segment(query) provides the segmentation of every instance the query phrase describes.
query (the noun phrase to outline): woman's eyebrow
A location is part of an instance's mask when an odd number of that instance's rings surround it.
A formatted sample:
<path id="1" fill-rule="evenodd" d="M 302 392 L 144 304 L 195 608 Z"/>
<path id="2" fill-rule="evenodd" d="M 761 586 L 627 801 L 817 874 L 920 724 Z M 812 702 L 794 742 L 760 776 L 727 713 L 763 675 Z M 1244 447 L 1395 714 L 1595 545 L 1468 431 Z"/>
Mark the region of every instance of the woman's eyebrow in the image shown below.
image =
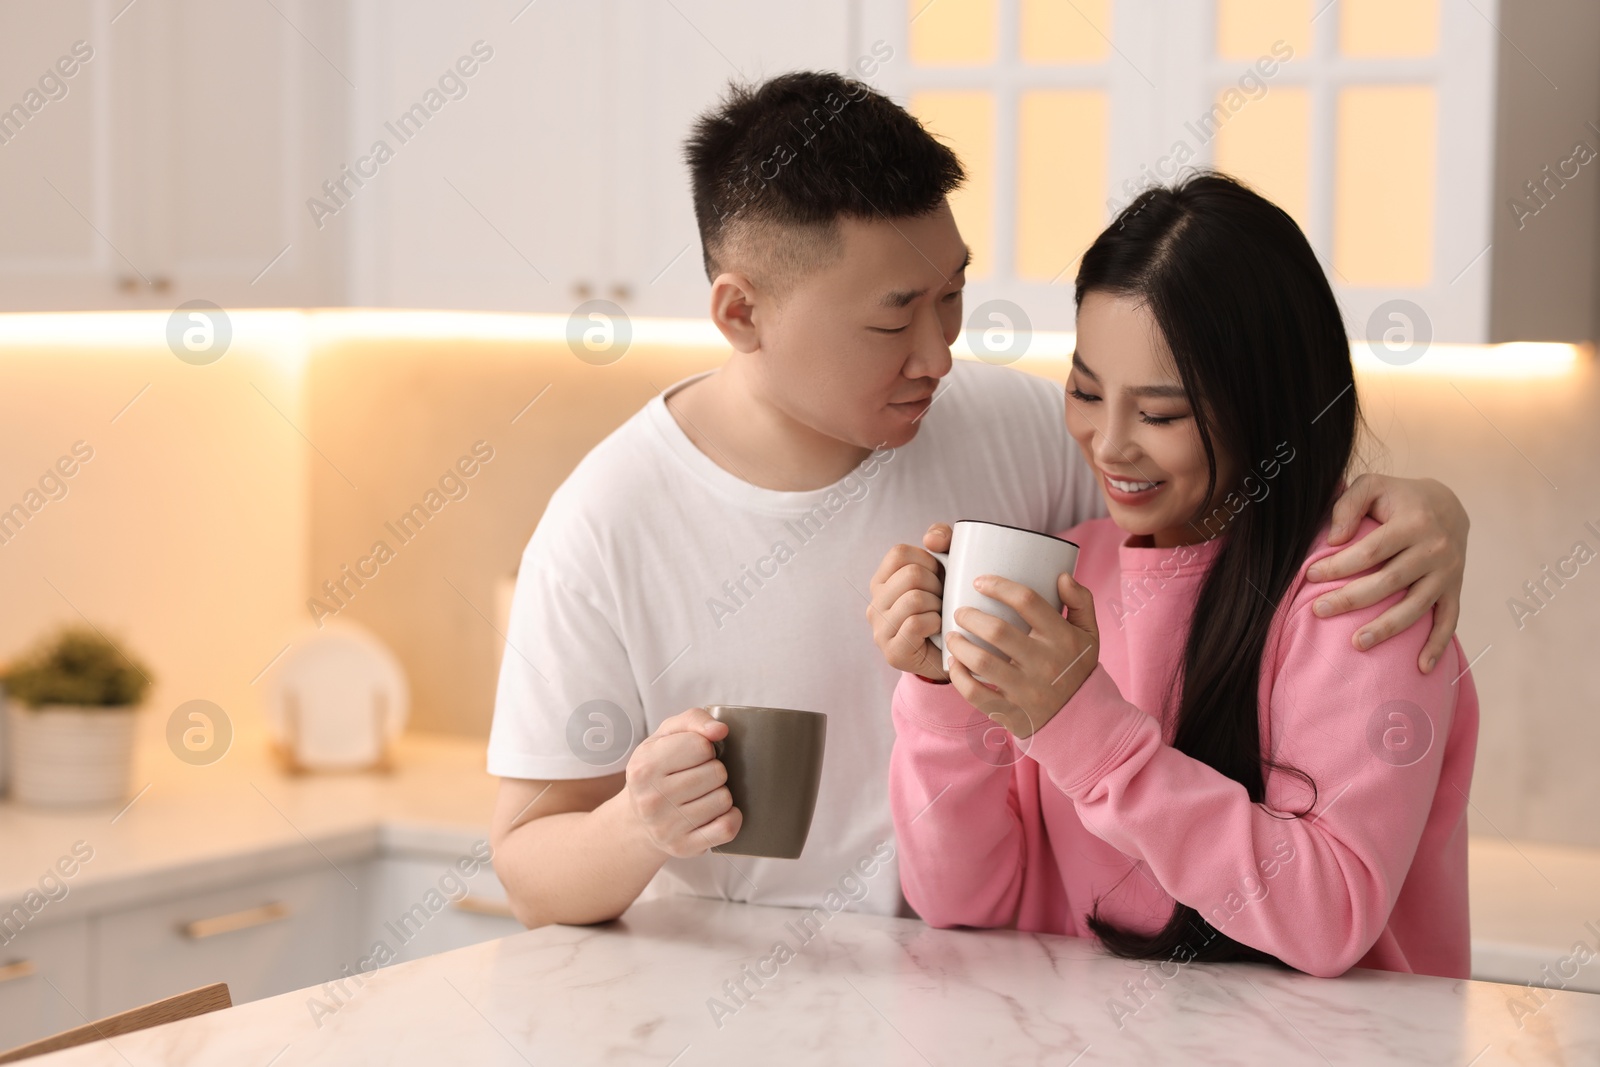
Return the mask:
<path id="1" fill-rule="evenodd" d="M 1131 395 L 1142 398 L 1173 399 L 1187 399 L 1187 394 L 1181 384 L 1162 384 L 1133 387 L 1128 390 Z M 1072 367 L 1094 382 L 1099 382 L 1099 378 L 1083 361 L 1078 352 L 1074 351 L 1072 358 Z"/>

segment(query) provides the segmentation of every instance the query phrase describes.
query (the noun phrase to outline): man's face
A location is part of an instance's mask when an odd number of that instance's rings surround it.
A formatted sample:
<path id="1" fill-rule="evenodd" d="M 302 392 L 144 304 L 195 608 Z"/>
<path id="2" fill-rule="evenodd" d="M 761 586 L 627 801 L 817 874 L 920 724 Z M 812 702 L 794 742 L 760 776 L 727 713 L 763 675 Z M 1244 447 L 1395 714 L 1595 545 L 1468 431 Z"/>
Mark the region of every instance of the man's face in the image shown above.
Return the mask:
<path id="1" fill-rule="evenodd" d="M 830 263 L 799 278 L 787 295 L 757 318 L 761 347 L 755 366 L 762 398 L 795 420 L 828 437 L 870 449 L 901 446 L 914 438 L 938 381 L 951 369 L 950 347 L 961 330 L 964 271 L 969 254 L 946 202 L 922 217 L 867 221 L 840 219 L 842 253 Z"/>

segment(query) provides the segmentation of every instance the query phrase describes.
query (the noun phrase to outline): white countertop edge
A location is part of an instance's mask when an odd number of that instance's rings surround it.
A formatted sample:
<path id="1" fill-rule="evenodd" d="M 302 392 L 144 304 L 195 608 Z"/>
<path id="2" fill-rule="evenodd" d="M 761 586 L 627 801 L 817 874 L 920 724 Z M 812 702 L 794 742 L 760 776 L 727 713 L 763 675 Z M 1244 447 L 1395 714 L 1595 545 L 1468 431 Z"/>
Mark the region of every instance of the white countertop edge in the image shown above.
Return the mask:
<path id="1" fill-rule="evenodd" d="M 353 864 L 390 856 L 436 859 L 446 863 L 471 851 L 475 843 L 488 837 L 488 826 L 449 825 L 397 819 L 341 828 L 291 842 L 260 847 L 173 864 L 154 865 L 144 870 L 121 870 L 112 875 L 94 878 L 91 866 L 85 866 L 84 875 L 72 880 L 66 897 L 48 904 L 31 923 L 41 928 L 95 914 L 233 886 L 246 882 L 279 877 L 330 865 Z M 7 908 L 35 886 L 27 885 L 0 896 Z"/>

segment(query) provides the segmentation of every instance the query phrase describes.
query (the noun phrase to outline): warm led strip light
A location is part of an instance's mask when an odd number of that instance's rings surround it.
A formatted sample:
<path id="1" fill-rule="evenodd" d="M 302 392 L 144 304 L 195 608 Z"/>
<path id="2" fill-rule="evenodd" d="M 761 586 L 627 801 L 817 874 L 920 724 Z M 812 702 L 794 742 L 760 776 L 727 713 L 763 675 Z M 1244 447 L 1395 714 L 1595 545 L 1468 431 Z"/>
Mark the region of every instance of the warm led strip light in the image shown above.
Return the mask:
<path id="1" fill-rule="evenodd" d="M 554 343 L 566 340 L 569 319 L 564 315 L 441 310 L 331 309 L 310 311 L 241 309 L 228 311 L 236 347 L 280 352 L 286 360 L 300 362 L 319 342 L 367 337 L 458 338 Z M 1434 343 L 1414 362 L 1398 366 L 1379 359 L 1365 341 L 1351 344 L 1353 364 L 1359 373 L 1509 379 L 1555 379 L 1575 372 L 1580 363 L 1580 345 L 1524 342 L 1487 345 Z M 0 345 L 127 347 L 143 348 L 164 346 L 168 312 L 144 311 L 0 313 Z M 683 347 L 723 347 L 726 341 L 708 319 L 636 318 L 631 319 L 632 345 Z M 1037 330 L 1029 339 L 1025 359 L 1069 360 L 1075 347 L 1075 332 Z M 952 347 L 954 356 L 975 359 L 964 332 Z"/>
<path id="2" fill-rule="evenodd" d="M 1440 377 L 1519 379 L 1545 379 L 1562 377 L 1573 373 L 1579 365 L 1579 346 L 1565 343 L 1521 342 L 1482 345 L 1433 343 L 1414 363 L 1394 365 L 1380 359 L 1366 342 L 1352 342 L 1352 356 L 1355 369 L 1362 374 L 1401 374 Z"/>

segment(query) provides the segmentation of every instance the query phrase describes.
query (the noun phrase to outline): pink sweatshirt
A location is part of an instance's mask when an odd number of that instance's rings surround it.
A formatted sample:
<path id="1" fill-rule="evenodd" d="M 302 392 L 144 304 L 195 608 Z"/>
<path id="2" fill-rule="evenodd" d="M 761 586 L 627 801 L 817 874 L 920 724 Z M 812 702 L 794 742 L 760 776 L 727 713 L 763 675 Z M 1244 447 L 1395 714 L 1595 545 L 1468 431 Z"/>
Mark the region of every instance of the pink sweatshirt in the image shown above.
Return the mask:
<path id="1" fill-rule="evenodd" d="M 1303 819 L 1275 816 L 1249 800 L 1243 786 L 1170 746 L 1176 705 L 1167 692 L 1175 667 L 1181 665 L 1188 617 L 1221 540 L 1176 549 L 1134 548 L 1108 518 L 1079 525 L 1062 535 L 1082 546 L 1074 576 L 1093 593 L 1101 641 L 1096 669 L 1054 718 L 1020 743 L 973 708 L 954 687 L 903 674 L 894 696 L 890 796 L 899 843 L 902 885 L 909 902 L 931 926 L 1004 927 L 1091 937 L 1084 918 L 1099 900 L 1101 915 L 1122 927 L 1153 933 L 1169 919 L 1175 898 L 1193 906 L 1218 930 L 1312 975 L 1334 977 L 1355 966 L 1465 978 L 1470 969 L 1465 812 L 1479 726 L 1476 692 L 1457 641 L 1426 676 L 1415 666 L 1430 626 L 1427 618 L 1366 653 L 1351 647 L 1352 633 L 1401 598 L 1325 620 L 1312 614 L 1312 601 L 1337 584 L 1308 582 L 1304 569 L 1333 551 L 1321 536 L 1287 593 L 1263 657 L 1258 703 L 1263 747 L 1316 782 L 1316 807 Z M 1266 797 L 1276 813 L 1302 811 L 1311 797 L 1306 785 L 1289 775 L 1268 770 Z"/>

